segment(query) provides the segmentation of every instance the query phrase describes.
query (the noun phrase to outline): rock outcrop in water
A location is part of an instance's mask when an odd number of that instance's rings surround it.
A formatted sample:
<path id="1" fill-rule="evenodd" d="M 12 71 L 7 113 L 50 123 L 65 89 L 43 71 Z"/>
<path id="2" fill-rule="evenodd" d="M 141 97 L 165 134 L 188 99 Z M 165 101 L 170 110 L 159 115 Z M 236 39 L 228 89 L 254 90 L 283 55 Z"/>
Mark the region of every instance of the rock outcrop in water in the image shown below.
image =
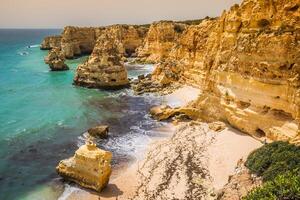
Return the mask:
<path id="1" fill-rule="evenodd" d="M 45 58 L 45 63 L 49 65 L 49 66 L 52 71 L 60 71 L 69 70 L 69 68 L 65 63 L 65 58 L 60 49 L 55 47 L 50 50 L 48 55 Z"/>
<path id="2" fill-rule="evenodd" d="M 91 136 L 96 137 L 102 138 L 100 139 L 106 138 L 108 137 L 109 127 L 105 125 L 99 125 L 101 126 L 97 126 L 89 129 L 88 132 Z"/>
<path id="3" fill-rule="evenodd" d="M 112 37 L 108 34 L 102 34 L 100 38 L 99 38 L 91 56 L 89 57 L 88 61 L 83 64 L 78 66 L 74 80 L 74 84 L 81 86 L 92 88 L 104 88 L 115 89 L 128 86 L 129 83 L 127 75 L 127 71 L 122 61 L 123 50 L 116 39 Z"/>
<path id="4" fill-rule="evenodd" d="M 177 40 L 178 42 L 173 46 L 166 45 L 171 50 L 168 55 L 164 55 L 165 61 L 160 64 L 152 77 L 160 79 L 165 76 L 175 77 L 171 80 L 194 85 L 202 89 L 202 96 L 193 104 L 193 108 L 198 109 L 200 118 L 210 121 L 219 120 L 228 121 L 231 125 L 256 137 L 267 137 L 274 140 L 287 140 L 300 143 L 299 130 L 300 83 L 299 79 L 300 53 L 300 16 L 299 1 L 295 0 L 264 1 L 256 0 L 244 0 L 243 4 L 233 6 L 228 12 L 224 12 L 220 18 L 212 20 L 205 20 L 199 25 L 187 27 Z M 151 38 L 159 37 L 163 38 L 162 34 L 166 33 L 166 37 L 170 36 L 168 31 L 161 31 Z M 160 54 L 160 49 L 149 54 L 155 55 Z M 155 33 L 150 28 L 149 33 Z M 147 59 L 152 56 L 146 55 Z"/>
<path id="5" fill-rule="evenodd" d="M 123 61 L 126 57 L 134 55 L 138 46 L 142 45 L 143 39 L 148 29 L 139 26 L 119 25 L 114 25 L 105 28 L 101 33 L 97 41 L 92 53 L 87 62 L 79 66 L 74 79 L 74 83 L 81 86 L 93 88 L 106 88 L 115 89 L 125 87 L 129 85 L 126 68 L 125 67 Z"/>
<path id="6" fill-rule="evenodd" d="M 62 160 L 56 168 L 58 173 L 67 180 L 74 182 L 78 184 L 83 187 L 87 188 L 92 189 L 99 192 L 108 184 L 111 171 L 111 164 L 112 155 L 110 152 L 104 151 L 96 147 L 96 145 L 92 143 L 88 143 L 82 146 L 76 151 L 74 156 L 66 160 Z"/>

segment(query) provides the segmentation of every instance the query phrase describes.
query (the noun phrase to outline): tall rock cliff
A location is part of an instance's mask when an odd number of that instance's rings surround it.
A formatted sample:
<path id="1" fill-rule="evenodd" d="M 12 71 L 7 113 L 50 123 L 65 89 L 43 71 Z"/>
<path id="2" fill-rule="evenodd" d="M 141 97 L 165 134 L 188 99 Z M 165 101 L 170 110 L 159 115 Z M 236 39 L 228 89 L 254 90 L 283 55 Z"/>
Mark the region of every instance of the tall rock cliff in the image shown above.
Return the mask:
<path id="1" fill-rule="evenodd" d="M 168 57 L 170 52 L 185 29 L 186 25 L 181 23 L 177 23 L 170 21 L 159 21 L 161 22 L 156 22 L 152 24 L 145 39 L 143 46 L 138 49 L 138 56 L 148 62 L 159 62 Z"/>
<path id="2" fill-rule="evenodd" d="M 114 25 L 108 27 L 103 31 L 98 39 L 92 54 L 87 62 L 79 66 L 74 79 L 74 84 L 86 87 L 99 88 L 112 88 L 114 89 L 126 86 L 129 84 L 126 68 L 124 66 L 123 62 L 123 58 L 135 54 L 136 48 L 142 44 L 147 29 L 144 29 L 143 27 L 123 25 Z"/>
<path id="3" fill-rule="evenodd" d="M 215 119 L 227 121 L 239 129 L 258 137 L 267 137 L 276 140 L 287 140 L 299 142 L 299 120 L 300 92 L 299 88 L 300 58 L 300 17 L 299 0 L 246 0 L 240 5 L 234 5 L 228 12 L 224 12 L 218 20 L 206 20 L 197 26 L 190 26 L 181 35 L 177 43 L 172 47 L 165 45 L 172 50 L 168 55 L 165 62 L 158 66 L 153 77 L 160 77 L 169 72 L 180 81 L 198 86 L 204 91 L 193 107 L 198 109 L 200 117 L 210 121 Z M 156 36 L 164 33 L 163 31 Z"/>
<path id="4" fill-rule="evenodd" d="M 62 35 L 61 45 L 61 49 L 63 53 L 67 59 L 71 59 L 77 56 L 86 55 L 84 54 L 89 54 L 92 52 L 96 42 L 97 38 L 97 37 L 101 32 L 102 28 L 83 28 L 69 26 L 64 28 Z"/>

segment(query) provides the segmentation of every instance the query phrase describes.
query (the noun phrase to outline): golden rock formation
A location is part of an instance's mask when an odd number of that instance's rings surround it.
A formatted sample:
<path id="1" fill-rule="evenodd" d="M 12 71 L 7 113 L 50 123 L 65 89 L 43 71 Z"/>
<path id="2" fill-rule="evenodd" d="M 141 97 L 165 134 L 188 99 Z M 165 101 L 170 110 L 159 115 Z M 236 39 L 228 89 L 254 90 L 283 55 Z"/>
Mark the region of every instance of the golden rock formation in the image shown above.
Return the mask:
<path id="1" fill-rule="evenodd" d="M 41 50 L 51 50 L 51 49 L 56 47 L 59 48 L 61 47 L 61 41 L 62 37 L 60 36 L 51 36 L 44 38 L 40 47 Z"/>
<path id="2" fill-rule="evenodd" d="M 65 62 L 65 58 L 63 54 L 62 53 L 59 48 L 55 47 L 50 50 L 48 55 L 45 58 L 45 63 L 49 65 L 50 69 L 53 71 L 60 71 L 69 70 L 69 67 L 63 62 Z"/>
<path id="3" fill-rule="evenodd" d="M 83 64 L 78 66 L 74 80 L 74 83 L 77 85 L 92 88 L 107 88 L 116 89 L 122 87 L 128 86 L 129 82 L 127 76 L 127 71 L 122 62 L 122 53 L 123 48 L 120 48 L 121 44 L 114 38 L 109 34 L 102 34 L 98 40 L 96 46 L 93 51 L 92 55 L 89 57 L 88 61 Z"/>
<path id="4" fill-rule="evenodd" d="M 110 152 L 104 151 L 96 147 L 96 145 L 91 142 L 87 142 L 87 144 L 83 145 L 76 151 L 74 156 L 68 159 L 60 161 L 56 169 L 59 174 L 67 180 L 74 182 L 78 184 L 83 187 L 87 188 L 92 189 L 99 192 L 108 184 L 111 171 L 111 161 L 112 155 Z"/>
<path id="5" fill-rule="evenodd" d="M 294 142 L 300 142 L 299 135 L 299 102 L 300 92 L 299 88 L 300 46 L 300 13 L 299 0 L 262 1 L 258 0 L 246 0 L 240 5 L 235 5 L 228 11 L 223 13 L 221 17 L 215 20 L 204 20 L 200 25 L 190 26 L 182 33 L 177 43 L 172 48 L 164 63 L 160 64 L 153 77 L 160 78 L 171 72 L 179 77 L 179 81 L 197 86 L 203 90 L 202 94 L 197 101 L 193 104 L 193 108 L 198 109 L 200 113 L 199 117 L 209 121 L 218 120 L 228 121 L 233 126 L 252 135 L 259 137 L 267 137 L 274 140 L 288 140 Z M 161 30 L 160 34 L 165 33 Z"/>
<path id="6" fill-rule="evenodd" d="M 168 57 L 169 53 L 181 34 L 185 30 L 186 26 L 185 24 L 177 23 L 175 23 L 171 21 L 159 21 L 161 22 L 156 22 L 152 24 L 145 39 L 144 44 L 138 51 L 138 56 L 142 58 L 143 58 L 144 61 L 149 62 L 159 62 Z"/>
<path id="7" fill-rule="evenodd" d="M 131 56 L 136 53 L 136 50 L 138 46 L 142 45 L 143 39 L 148 29 L 139 26 L 121 25 L 114 25 L 105 28 L 98 34 L 99 36 L 93 51 L 87 62 L 79 66 L 74 79 L 74 84 L 86 87 L 99 88 L 110 88 L 115 89 L 128 86 L 129 82 L 127 76 L 127 72 L 124 66 L 123 61 L 124 57 Z"/>
<path id="8" fill-rule="evenodd" d="M 63 53 L 67 59 L 71 59 L 75 57 L 87 54 L 89 54 L 92 52 L 95 45 L 97 39 L 97 35 L 103 29 L 99 28 L 86 28 L 78 27 L 66 26 L 63 31 L 62 36 L 61 45 L 61 49 Z"/>

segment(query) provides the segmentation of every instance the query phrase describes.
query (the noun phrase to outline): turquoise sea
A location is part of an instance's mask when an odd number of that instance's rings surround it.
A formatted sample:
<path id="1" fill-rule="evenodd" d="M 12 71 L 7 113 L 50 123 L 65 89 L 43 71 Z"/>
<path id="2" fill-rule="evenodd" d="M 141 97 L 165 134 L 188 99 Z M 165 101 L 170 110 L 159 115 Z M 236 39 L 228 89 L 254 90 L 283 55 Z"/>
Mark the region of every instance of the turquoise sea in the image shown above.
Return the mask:
<path id="1" fill-rule="evenodd" d="M 0 199 L 6 200 L 35 199 L 57 199 L 63 189 L 63 183 L 54 170 L 59 160 L 70 157 L 79 146 L 84 143 L 84 132 L 89 128 L 100 123 L 109 124 L 111 137 L 107 140 L 97 141 L 100 147 L 113 152 L 113 166 L 116 167 L 124 162 L 128 162 L 145 144 L 154 133 L 150 130 L 160 125 L 151 120 L 147 114 L 147 109 L 158 101 L 153 98 L 134 96 L 129 88 L 119 91 L 111 91 L 95 90 L 77 87 L 72 85 L 73 76 L 77 65 L 83 62 L 87 57 L 66 61 L 71 70 L 63 72 L 50 72 L 43 59 L 47 52 L 39 50 L 39 46 L 44 36 L 58 34 L 61 30 L 0 30 Z M 151 67 L 138 67 L 130 66 L 128 76 L 133 77 L 150 71 Z"/>

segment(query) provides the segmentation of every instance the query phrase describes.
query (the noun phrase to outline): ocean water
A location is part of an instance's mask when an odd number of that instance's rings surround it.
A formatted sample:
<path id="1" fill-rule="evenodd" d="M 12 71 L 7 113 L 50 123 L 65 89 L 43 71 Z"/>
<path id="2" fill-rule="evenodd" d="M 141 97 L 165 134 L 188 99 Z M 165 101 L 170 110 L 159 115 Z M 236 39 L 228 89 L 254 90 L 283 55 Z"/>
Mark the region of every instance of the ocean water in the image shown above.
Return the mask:
<path id="1" fill-rule="evenodd" d="M 100 123 L 109 124 L 111 137 L 106 140 L 97 141 L 100 147 L 113 152 L 113 166 L 116 167 L 131 160 L 156 133 L 151 130 L 161 125 L 151 120 L 147 114 L 147 110 L 152 105 L 158 103 L 156 98 L 135 96 L 130 89 L 124 89 L 120 91 L 109 91 L 81 88 L 72 85 L 73 76 L 77 65 L 83 62 L 87 57 L 66 61 L 71 70 L 62 72 L 50 72 L 43 59 L 47 52 L 39 50 L 39 44 L 46 35 L 59 34 L 61 30 L 0 30 L 0 199 L 11 200 L 57 199 L 64 189 L 62 181 L 55 171 L 55 167 L 61 159 L 70 157 L 78 147 L 83 144 L 86 136 L 84 132 L 89 128 Z M 151 66 L 130 66 L 129 71 L 129 78 L 151 71 Z"/>

